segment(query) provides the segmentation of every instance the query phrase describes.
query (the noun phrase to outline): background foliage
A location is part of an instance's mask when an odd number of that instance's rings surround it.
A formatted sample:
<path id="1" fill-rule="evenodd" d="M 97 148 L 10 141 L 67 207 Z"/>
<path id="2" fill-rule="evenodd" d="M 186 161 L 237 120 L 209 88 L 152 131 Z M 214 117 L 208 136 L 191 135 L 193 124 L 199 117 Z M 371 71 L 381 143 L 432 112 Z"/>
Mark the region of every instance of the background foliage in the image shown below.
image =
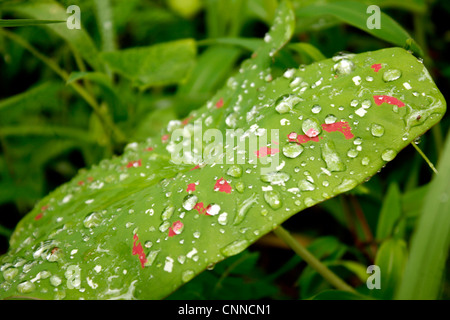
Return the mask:
<path id="1" fill-rule="evenodd" d="M 1 254 L 7 251 L 9 237 L 17 222 L 46 194 L 73 177 L 80 168 L 88 167 L 107 157 L 121 153 L 125 142 L 140 140 L 160 132 L 168 120 L 182 119 L 212 96 L 264 36 L 270 26 L 277 4 L 277 0 L 101 1 L 58 1 L 62 10 L 73 4 L 80 5 L 83 33 L 76 38 L 66 29 L 51 25 L 0 29 L 0 214 Z M 371 180 L 351 192 L 308 209 L 290 219 L 285 225 L 318 258 L 362 293 L 379 298 L 393 298 L 395 290 L 412 271 L 405 267 L 408 255 L 420 262 L 423 256 L 414 257 L 412 235 L 422 214 L 433 172 L 413 147 L 408 147 Z M 450 75 L 449 49 L 450 33 L 446 24 L 450 6 L 447 1 L 379 1 L 359 1 L 353 7 L 346 1 L 324 1 L 331 6 L 319 11 L 309 7 L 315 1 L 293 1 L 297 20 L 295 40 L 311 44 L 297 50 L 282 50 L 274 63 L 280 72 L 289 67 L 310 63 L 323 56 L 328 58 L 343 50 L 357 53 L 389 47 L 395 42 L 395 36 L 382 33 L 396 28 L 397 23 L 411 34 L 423 50 L 424 62 L 444 96 L 448 95 Z M 269 298 L 280 299 L 333 298 L 326 290 L 332 287 L 273 235 L 263 238 L 249 249 L 214 266 L 175 292 L 170 298 L 229 299 Z M 19 18 L 56 19 L 47 9 L 54 2 L 2 1 L 0 5 L 2 19 Z M 361 9 L 376 3 L 393 20 L 378 34 L 368 35 L 363 24 L 342 8 L 354 8 L 363 18 L 368 16 Z M 434 164 L 440 159 L 449 125 L 448 116 L 443 121 L 416 142 Z M 369 291 L 365 285 L 365 267 L 373 263 L 391 268 L 384 269 L 390 290 Z M 438 279 L 436 298 L 449 299 L 448 279 Z M 419 241 L 426 252 L 432 227 Z M 135 72 L 127 73 L 120 68 L 125 62 L 135 66 Z M 419 287 L 400 290 L 400 297 L 411 298 L 410 293 Z M 177 47 L 167 50 L 164 43 L 177 40 Z M 444 176 L 450 162 L 441 162 L 440 171 Z M 126 59 L 116 53 L 118 49 L 125 49 Z M 445 228 L 437 238 L 450 233 Z M 446 181 L 439 186 L 448 192 Z"/>

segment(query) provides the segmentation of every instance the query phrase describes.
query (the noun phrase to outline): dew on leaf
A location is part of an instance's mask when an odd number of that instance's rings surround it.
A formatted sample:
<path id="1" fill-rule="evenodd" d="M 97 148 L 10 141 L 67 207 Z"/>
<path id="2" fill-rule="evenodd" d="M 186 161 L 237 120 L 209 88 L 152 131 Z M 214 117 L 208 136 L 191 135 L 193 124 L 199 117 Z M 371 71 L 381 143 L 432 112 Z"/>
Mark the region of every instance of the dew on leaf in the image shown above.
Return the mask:
<path id="1" fill-rule="evenodd" d="M 281 196 L 280 193 L 274 190 L 272 190 L 264 192 L 264 199 L 266 202 L 271 208 L 276 210 L 277 209 L 281 208 L 282 204 Z"/>
<path id="2" fill-rule="evenodd" d="M 388 148 L 390 149 L 387 149 L 382 152 L 382 157 L 381 155 L 382 160 L 386 161 L 390 161 L 394 159 L 396 157 L 397 153 L 395 150 Z"/>
<path id="3" fill-rule="evenodd" d="M 275 172 L 270 172 L 266 174 L 262 174 L 261 177 L 261 181 L 271 183 L 269 184 L 276 185 L 282 185 L 290 179 L 290 175 L 287 173 L 279 171 L 273 171 Z"/>
<path id="4" fill-rule="evenodd" d="M 342 182 L 337 186 L 333 189 L 333 192 L 338 193 L 343 193 L 348 191 L 352 189 L 357 186 L 357 184 L 356 180 L 347 178 L 344 178 Z"/>
<path id="5" fill-rule="evenodd" d="M 306 119 L 305 119 L 302 124 L 302 130 L 305 134 L 307 136 L 311 138 L 318 136 L 321 132 L 321 127 L 319 123 L 320 122 L 315 119 L 310 118 Z"/>
<path id="6" fill-rule="evenodd" d="M 364 157 L 363 159 L 362 157 L 361 164 L 365 166 L 369 165 L 370 161 L 371 160 L 367 157 Z"/>
<path id="7" fill-rule="evenodd" d="M 340 157 L 333 142 L 331 141 L 324 143 L 321 147 L 321 152 L 322 158 L 325 162 L 329 171 L 343 171 L 347 168 L 346 167 L 344 163 Z"/>
<path id="8" fill-rule="evenodd" d="M 326 116 L 325 119 L 325 123 L 328 124 L 332 124 L 336 122 L 337 121 L 337 117 L 335 115 L 331 114 L 330 114 Z"/>
<path id="9" fill-rule="evenodd" d="M 335 71 L 337 75 L 344 75 L 349 74 L 355 69 L 355 65 L 351 60 L 345 59 L 341 59 L 341 60 L 337 62 L 334 66 L 334 71 Z"/>
<path id="10" fill-rule="evenodd" d="M 227 171 L 227 175 L 237 178 L 241 177 L 243 172 L 242 166 L 238 165 L 239 164 L 235 164 L 231 166 L 230 167 Z"/>
<path id="11" fill-rule="evenodd" d="M 309 181 L 305 179 L 298 181 L 298 186 L 301 191 L 314 191 L 315 189 L 315 185 Z"/>
<path id="12" fill-rule="evenodd" d="M 371 134 L 375 137 L 382 137 L 384 134 L 385 130 L 383 126 L 375 123 L 374 122 L 371 126 Z"/>
<path id="13" fill-rule="evenodd" d="M 175 209 L 176 208 L 172 205 L 168 205 L 163 211 L 161 215 L 162 220 L 164 221 L 170 219 Z M 187 196 L 191 196 L 193 195 L 189 195 Z"/>
<path id="14" fill-rule="evenodd" d="M 300 145 L 296 143 L 288 143 L 282 148 L 283 155 L 289 158 L 295 158 L 297 157 L 303 152 L 304 148 Z"/>
<path id="15" fill-rule="evenodd" d="M 311 110 L 312 113 L 316 114 L 320 113 L 320 112 L 322 109 L 320 105 L 317 104 L 313 106 Z"/>
<path id="16" fill-rule="evenodd" d="M 20 293 L 29 293 L 33 292 L 36 288 L 35 284 L 33 282 L 29 281 L 25 281 L 17 285 L 17 291 Z"/>
<path id="17" fill-rule="evenodd" d="M 389 69 L 383 73 L 383 81 L 388 82 L 394 81 L 398 79 L 402 76 L 402 72 L 400 70 L 396 69 Z"/>
<path id="18" fill-rule="evenodd" d="M 182 277 L 182 281 L 186 283 L 187 282 L 188 282 L 193 278 L 195 274 L 194 271 L 190 270 L 185 270 L 184 272 L 183 270 Z"/>
<path id="19" fill-rule="evenodd" d="M 183 201 L 182 205 L 185 210 L 190 211 L 194 208 L 198 201 L 198 197 L 197 196 L 193 194 L 188 194 L 183 200 Z M 173 213 L 173 210 L 172 211 Z"/>
<path id="20" fill-rule="evenodd" d="M 237 240 L 233 242 L 221 249 L 221 253 L 226 257 L 236 255 L 243 251 L 249 244 L 247 240 Z"/>
<path id="21" fill-rule="evenodd" d="M 240 224 L 244 219 L 251 208 L 254 204 L 258 202 L 258 195 L 255 193 L 250 196 L 251 197 L 246 198 L 243 202 L 238 205 L 237 210 L 237 211 L 233 224 L 236 225 Z"/>

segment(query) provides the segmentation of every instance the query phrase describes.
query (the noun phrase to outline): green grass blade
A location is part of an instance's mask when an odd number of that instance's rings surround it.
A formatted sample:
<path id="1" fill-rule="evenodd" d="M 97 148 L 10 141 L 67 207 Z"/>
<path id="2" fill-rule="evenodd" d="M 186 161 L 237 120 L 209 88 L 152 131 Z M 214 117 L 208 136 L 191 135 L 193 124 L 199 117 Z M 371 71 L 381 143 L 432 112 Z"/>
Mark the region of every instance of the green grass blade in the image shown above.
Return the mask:
<path id="1" fill-rule="evenodd" d="M 438 299 L 441 288 L 441 281 L 449 251 L 450 238 L 450 136 L 448 134 L 443 155 L 439 162 L 438 169 L 439 174 L 434 177 L 428 190 L 417 227 L 411 242 L 410 257 L 407 263 L 404 276 L 396 298 L 409 300 L 414 299 Z"/>
<path id="2" fill-rule="evenodd" d="M 378 221 L 376 232 L 376 240 L 380 241 L 392 235 L 394 228 L 401 216 L 402 211 L 401 210 L 400 191 L 398 186 L 396 183 L 392 183 L 389 187 L 385 198 L 383 204 Z"/>
<path id="3" fill-rule="evenodd" d="M 27 19 L 0 19 L 0 27 L 14 27 L 33 26 L 60 23 L 66 23 L 66 21 L 64 20 L 47 20 Z"/>
<path id="4" fill-rule="evenodd" d="M 309 18 L 329 15 L 364 31 L 376 37 L 398 46 L 410 49 L 421 56 L 423 56 L 423 52 L 419 45 L 413 40 L 406 30 L 402 27 L 394 20 L 384 13 L 380 11 L 381 21 L 381 29 L 369 29 L 367 26 L 367 20 L 371 14 L 366 14 L 367 6 L 366 4 L 354 1 L 338 1 L 340 2 L 324 3 L 319 3 L 300 8 L 297 12 L 297 16 L 302 20 L 302 17 Z"/>

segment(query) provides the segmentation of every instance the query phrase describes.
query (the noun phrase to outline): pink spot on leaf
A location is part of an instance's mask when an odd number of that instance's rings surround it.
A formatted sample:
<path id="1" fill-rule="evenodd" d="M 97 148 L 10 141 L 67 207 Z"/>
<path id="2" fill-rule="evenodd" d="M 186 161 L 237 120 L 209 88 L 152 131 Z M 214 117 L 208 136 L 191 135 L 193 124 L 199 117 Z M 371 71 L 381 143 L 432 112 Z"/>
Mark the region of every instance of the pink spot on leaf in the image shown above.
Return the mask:
<path id="1" fill-rule="evenodd" d="M 287 135 L 290 142 L 296 142 L 299 144 L 301 144 L 309 142 L 309 141 L 318 142 L 318 141 L 323 138 L 318 136 L 312 137 L 310 137 L 306 135 L 298 135 L 297 133 L 293 132 Z"/>
<path id="2" fill-rule="evenodd" d="M 190 170 L 191 171 L 198 169 L 200 169 L 200 167 L 201 166 L 197 165 L 195 167 Z"/>
<path id="3" fill-rule="evenodd" d="M 126 167 L 128 168 L 132 168 L 132 167 L 136 168 L 141 166 L 142 164 L 142 163 L 141 159 L 134 161 L 130 161 L 127 165 Z"/>
<path id="4" fill-rule="evenodd" d="M 194 209 L 198 211 L 200 215 L 201 214 L 206 214 L 206 208 L 205 210 L 203 202 L 198 202 L 194 207 Z"/>
<path id="5" fill-rule="evenodd" d="M 40 220 L 43 216 L 43 213 L 42 212 L 40 213 L 39 214 L 35 216 L 34 220 L 36 221 Z"/>
<path id="6" fill-rule="evenodd" d="M 146 256 L 143 250 L 143 248 L 140 242 L 138 244 L 137 241 L 139 240 L 137 235 L 136 233 L 133 237 L 134 240 L 133 245 L 132 254 L 134 255 L 138 255 L 138 257 L 141 263 L 141 267 L 144 268 L 147 261 Z"/>
<path id="7" fill-rule="evenodd" d="M 232 189 L 231 185 L 222 177 L 223 178 L 218 179 L 214 187 L 214 191 L 224 192 L 229 194 L 230 192 L 231 194 Z"/>
<path id="8" fill-rule="evenodd" d="M 196 189 L 196 185 L 195 183 L 191 183 L 189 184 L 188 185 L 188 186 L 186 190 L 186 192 L 195 191 Z"/>
<path id="9" fill-rule="evenodd" d="M 191 116 L 187 118 L 182 121 L 183 126 L 184 125 L 187 125 L 190 121 L 191 120 L 195 117 Z"/>
<path id="10" fill-rule="evenodd" d="M 255 153 L 258 159 L 259 158 L 264 157 L 268 155 L 272 155 L 280 152 L 280 150 L 275 148 L 265 147 L 261 147 L 259 150 L 255 151 Z"/>
<path id="11" fill-rule="evenodd" d="M 164 143 L 166 143 L 168 140 L 170 136 L 170 134 L 166 134 L 167 135 L 164 135 L 161 137 L 161 141 Z"/>
<path id="12" fill-rule="evenodd" d="M 143 150 L 149 152 L 154 150 L 154 148 L 152 147 L 147 147 L 149 148 L 146 148 Z"/>
<path id="13" fill-rule="evenodd" d="M 219 98 L 221 99 L 216 103 L 216 108 L 218 109 L 223 107 L 224 103 L 224 102 L 223 98 Z"/>
<path id="14" fill-rule="evenodd" d="M 177 221 L 173 223 L 171 227 L 169 227 L 169 231 L 168 236 L 171 237 L 172 237 L 181 233 L 183 226 L 184 226 L 182 222 L 181 221 Z"/>
<path id="15" fill-rule="evenodd" d="M 391 96 L 381 95 L 373 95 L 374 101 L 378 106 L 384 103 L 390 104 L 393 105 L 397 105 L 398 107 L 402 107 L 406 105 L 400 100 L 396 98 Z"/>
<path id="16" fill-rule="evenodd" d="M 354 137 L 354 136 L 351 131 L 351 128 L 348 122 L 343 121 L 330 124 L 322 124 L 323 131 L 324 130 L 328 132 L 333 132 L 337 131 L 342 133 L 344 135 L 345 139 L 350 139 Z"/>
<path id="17" fill-rule="evenodd" d="M 374 64 L 370 67 L 376 72 L 378 72 L 382 67 L 382 65 L 380 64 Z"/>

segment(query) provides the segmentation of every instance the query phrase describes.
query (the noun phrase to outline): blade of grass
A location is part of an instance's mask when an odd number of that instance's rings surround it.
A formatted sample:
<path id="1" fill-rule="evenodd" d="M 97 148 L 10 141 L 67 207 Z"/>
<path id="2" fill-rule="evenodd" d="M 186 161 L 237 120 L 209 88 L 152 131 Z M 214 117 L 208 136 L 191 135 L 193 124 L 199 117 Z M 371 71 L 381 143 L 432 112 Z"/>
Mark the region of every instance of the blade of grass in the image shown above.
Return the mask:
<path id="1" fill-rule="evenodd" d="M 352 287 L 347 284 L 313 255 L 304 247 L 292 237 L 288 231 L 280 226 L 274 229 L 274 233 L 282 239 L 289 246 L 301 257 L 315 270 L 320 274 L 331 284 L 338 289 L 341 290 L 354 293 L 355 291 Z"/>
<path id="2" fill-rule="evenodd" d="M 422 157 L 431 169 L 435 174 L 438 174 L 438 172 L 434 165 L 432 163 L 428 158 L 416 144 L 417 143 L 412 142 L 411 144 L 417 151 Z"/>
<path id="3" fill-rule="evenodd" d="M 63 23 L 67 22 L 64 20 L 48 20 L 28 19 L 0 19 L 0 27 L 15 27 L 32 26 L 48 24 Z"/>
<path id="4" fill-rule="evenodd" d="M 431 183 L 424 203 L 419 221 L 411 242 L 410 258 L 407 263 L 404 276 L 396 298 L 402 300 L 425 299 L 437 299 L 441 288 L 441 281 L 443 274 L 447 257 L 449 252 L 450 238 L 450 203 L 449 199 L 450 181 L 450 134 L 448 134 L 443 155 L 438 166 L 439 174 L 435 176 Z"/>

